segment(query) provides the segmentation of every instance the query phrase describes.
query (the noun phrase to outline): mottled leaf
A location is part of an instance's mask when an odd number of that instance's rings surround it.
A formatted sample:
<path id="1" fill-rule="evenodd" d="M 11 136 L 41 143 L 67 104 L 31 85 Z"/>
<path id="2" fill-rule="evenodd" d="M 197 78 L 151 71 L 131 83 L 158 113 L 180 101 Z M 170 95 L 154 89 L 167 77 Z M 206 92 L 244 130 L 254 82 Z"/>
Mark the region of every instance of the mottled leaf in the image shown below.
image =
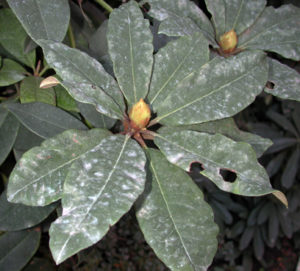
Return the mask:
<path id="1" fill-rule="evenodd" d="M 56 107 L 43 103 L 36 102 L 36 103 L 21 104 L 17 103 L 11 104 L 7 104 L 6 108 L 16 116 L 23 125 L 31 131 L 43 138 L 48 138 L 60 133 L 65 130 L 74 128 L 83 130 L 88 128 L 80 121 L 76 118 L 64 111 Z"/>
<path id="2" fill-rule="evenodd" d="M 53 204 L 43 207 L 34 207 L 26 206 L 22 204 L 16 204 L 8 202 L 6 196 L 6 192 L 2 192 L 0 199 L 0 231 L 16 231 L 24 229 L 29 228 L 38 224 L 44 220 L 57 206 L 57 204 Z"/>
<path id="3" fill-rule="evenodd" d="M 19 123 L 17 119 L 10 113 L 5 109 L 2 107 L 0 107 L 0 165 L 2 164 L 10 152 L 17 136 L 19 128 Z"/>
<path id="4" fill-rule="evenodd" d="M 56 106 L 56 100 L 55 93 L 53 88 L 41 89 L 39 86 L 43 78 L 38 77 L 34 76 L 29 76 L 22 81 L 20 88 L 20 99 L 21 103 L 43 102 L 52 105 Z"/>
<path id="5" fill-rule="evenodd" d="M 101 140 L 110 134 L 107 130 L 97 129 L 86 131 L 69 130 L 53 138 L 48 139 L 43 142 L 40 147 L 34 147 L 24 154 L 15 167 L 10 176 L 7 192 L 8 201 L 15 203 L 21 203 L 33 206 L 44 206 L 61 198 L 63 184 L 66 178 L 69 169 L 73 162 L 79 159 L 99 144 Z"/>
<path id="6" fill-rule="evenodd" d="M 82 102 L 95 104 L 96 106 L 103 107 L 109 110 L 109 106 L 102 100 L 104 99 L 111 102 L 109 103 L 113 105 L 114 110 L 118 110 L 119 117 L 123 115 L 124 110 L 125 112 L 125 107 L 122 94 L 115 80 L 107 73 L 99 62 L 89 56 L 85 53 L 62 44 L 49 41 L 39 41 L 42 47 L 48 64 L 52 66 L 60 77 L 64 80 L 64 85 L 70 94 L 76 99 Z M 88 92 L 86 93 L 85 87 L 88 87 Z"/>
<path id="7" fill-rule="evenodd" d="M 12 60 L 8 59 L 4 59 L 0 71 L 0 87 L 3 86 L 7 86 L 18 82 L 22 80 L 25 76 L 24 73 L 25 75 L 26 70 L 19 64 Z"/>
<path id="8" fill-rule="evenodd" d="M 0 26 L 1 24 L 0 33 L 0 44 L 6 50 L 14 57 L 18 60 L 25 64 L 31 66 L 29 67 L 34 67 L 35 63 L 35 50 L 27 54 L 24 51 L 24 46 L 27 38 L 27 34 L 18 20 L 13 13 L 11 9 L 4 8 L 0 10 Z"/>
<path id="9" fill-rule="evenodd" d="M 158 150 L 148 150 L 150 160 L 148 180 L 145 192 L 142 197 L 137 210 L 137 216 L 139 224 L 147 242 L 153 249 L 158 257 L 172 270 L 205 270 L 211 263 L 214 255 L 217 249 L 217 242 L 216 238 L 218 230 L 216 225 L 213 220 L 213 214 L 212 210 L 204 200 L 202 192 L 200 190 L 183 170 L 169 163 Z"/>
<path id="10" fill-rule="evenodd" d="M 212 135 L 191 131 L 172 132 L 170 128 L 169 131 L 163 129 L 155 138 L 155 142 L 170 162 L 188 171 L 190 170 L 191 163 L 196 162 L 200 162 L 204 170 L 199 173 L 207 177 L 217 185 L 222 190 L 245 196 L 258 196 L 276 192 L 271 186 L 267 173 L 264 169 L 258 162 L 254 151 L 249 144 L 240 142 L 235 142 L 228 138 L 220 134 Z M 228 170 L 236 174 L 236 179 L 232 182 L 225 181 L 220 173 L 222 169 Z"/>
<path id="11" fill-rule="evenodd" d="M 167 33 L 173 36 L 180 31 L 183 33 L 190 32 L 191 28 L 192 29 L 190 25 L 186 25 L 182 24 L 182 18 L 187 18 L 192 20 L 194 25 L 195 23 L 198 27 L 198 28 L 211 43 L 215 45 L 214 31 L 213 27 L 209 20 L 205 14 L 196 4 L 191 1 L 187 0 L 148 0 L 144 2 L 149 3 L 150 7 L 149 15 L 155 18 L 160 21 L 166 20 L 168 22 L 166 24 L 163 22 L 161 32 Z M 175 26 L 171 25 L 170 22 L 174 22 L 176 25 Z M 178 19 L 181 25 L 177 25 Z M 173 29 L 176 32 L 172 32 Z M 169 28 L 166 27 L 169 26 Z"/>
<path id="12" fill-rule="evenodd" d="M 252 49 L 258 49 L 275 52 L 287 58 L 290 58 L 296 60 L 300 60 L 300 9 L 292 5 L 284 5 L 276 9 L 270 6 L 266 8 L 252 27 L 243 33 L 239 38 L 239 47 L 245 49 L 247 48 Z"/>
<path id="13" fill-rule="evenodd" d="M 259 157 L 273 144 L 271 140 L 267 138 L 264 138 L 254 134 L 242 131 L 238 127 L 235 123 L 233 118 L 227 118 L 218 120 L 214 121 L 211 121 L 199 124 L 179 126 L 178 129 L 183 130 L 191 130 L 200 132 L 204 132 L 212 134 L 219 133 L 228 137 L 236 141 L 240 141 L 249 143 L 252 146 L 256 153 L 257 157 Z"/>
<path id="14" fill-rule="evenodd" d="M 69 24 L 70 16 L 70 10 L 69 5 L 67 0 L 50 0 L 52 1 L 44 0 L 25 0 L 19 1 L 11 0 L 7 0 L 9 5 L 27 32 L 34 41 L 38 43 L 38 39 L 46 39 L 56 41 L 62 41 L 64 38 Z"/>
<path id="15" fill-rule="evenodd" d="M 88 122 L 90 122 L 94 127 L 99 128 L 103 128 L 110 129 L 115 124 L 116 120 L 108 117 L 98 112 L 94 106 L 90 104 L 78 103 L 77 103 L 81 114 L 82 114 L 84 118 L 86 118 Z"/>
<path id="16" fill-rule="evenodd" d="M 144 19 L 143 15 L 135 1 L 131 1 L 128 3 L 123 5 L 119 8 L 114 10 L 110 15 L 110 18 L 108 24 L 107 35 L 109 51 L 110 56 L 113 63 L 114 72 L 120 87 L 124 95 L 130 106 L 146 96 L 148 91 L 152 68 L 153 60 L 153 47 L 152 40 L 153 38 L 149 26 L 149 21 Z"/>
<path id="17" fill-rule="evenodd" d="M 214 25 L 216 33 L 217 41 L 221 35 L 233 29 L 238 35 L 240 34 L 254 23 L 265 7 L 266 3 L 266 0 L 250 0 L 252 1 L 244 0 L 216 0 L 212 1 L 206 0 L 206 4 L 209 11 L 212 15 L 212 21 Z"/>
<path id="18" fill-rule="evenodd" d="M 202 66 L 200 70 L 182 80 L 179 86 L 171 92 L 171 93 L 157 109 L 157 121 L 169 126 L 200 123 L 212 120 L 220 119 L 231 116 L 237 113 L 253 102 L 255 98 L 262 90 L 267 80 L 268 72 L 265 56 L 262 52 L 256 51 L 248 51 L 229 58 L 216 57 Z"/>
<path id="19" fill-rule="evenodd" d="M 37 231 L 19 231 L 15 232 L 7 232 L 0 236 L 0 271 L 18 271 L 22 269 L 35 253 L 37 251 L 39 244 L 41 233 Z"/>
<path id="20" fill-rule="evenodd" d="M 209 61 L 209 54 L 208 43 L 199 32 L 193 35 L 194 36 L 183 37 L 168 43 L 166 46 L 159 50 L 155 57 L 153 72 L 148 98 L 149 102 L 155 111 L 159 108 L 161 104 L 165 102 L 165 98 L 177 88 L 181 81 L 195 72 L 200 71 L 201 66 Z"/>
<path id="21" fill-rule="evenodd" d="M 57 264 L 58 264 L 79 251 L 99 241 L 106 233 L 111 225 L 114 225 L 120 218 L 125 213 L 129 210 L 136 199 L 143 192 L 146 176 L 144 167 L 146 160 L 143 151 L 137 143 L 126 136 L 120 135 L 115 135 L 102 140 L 100 144 L 93 149 L 72 165 L 64 185 L 64 195 L 62 199 L 63 213 L 51 226 L 50 231 L 50 247 L 54 258 Z"/>
<path id="22" fill-rule="evenodd" d="M 70 111 L 78 112 L 79 111 L 77 107 L 76 101 L 70 95 L 66 90 L 64 87 L 59 84 L 58 86 L 53 87 L 55 92 L 57 106 L 65 110 Z"/>
<path id="23" fill-rule="evenodd" d="M 274 84 L 271 89 L 267 87 L 263 90 L 268 93 L 283 99 L 290 99 L 300 101 L 300 74 L 295 70 L 271 58 L 268 58 L 269 64 L 269 73 L 268 80 Z M 300 40 L 299 43 L 300 45 Z"/>

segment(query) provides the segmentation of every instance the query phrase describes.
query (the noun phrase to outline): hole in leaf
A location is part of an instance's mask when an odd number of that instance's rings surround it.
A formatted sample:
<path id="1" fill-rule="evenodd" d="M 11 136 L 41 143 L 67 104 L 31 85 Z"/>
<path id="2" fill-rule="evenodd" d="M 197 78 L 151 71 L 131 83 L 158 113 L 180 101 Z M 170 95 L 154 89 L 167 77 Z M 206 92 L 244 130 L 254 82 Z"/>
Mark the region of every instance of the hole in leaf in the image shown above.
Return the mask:
<path id="1" fill-rule="evenodd" d="M 266 87 L 269 89 L 274 89 L 275 84 L 269 81 L 266 83 Z"/>
<path id="2" fill-rule="evenodd" d="M 142 5 L 142 10 L 147 13 L 148 11 L 149 13 L 150 8 L 151 8 L 149 3 L 147 1 L 146 3 Z"/>
<path id="3" fill-rule="evenodd" d="M 220 169 L 220 171 L 219 172 L 222 177 L 223 177 L 224 181 L 232 183 L 236 180 L 237 176 L 236 173 L 233 172 L 233 171 L 226 169 Z"/>
<path id="4" fill-rule="evenodd" d="M 192 162 L 190 165 L 190 170 L 188 171 L 192 172 L 199 173 L 204 170 L 204 169 L 203 165 L 199 162 Z"/>

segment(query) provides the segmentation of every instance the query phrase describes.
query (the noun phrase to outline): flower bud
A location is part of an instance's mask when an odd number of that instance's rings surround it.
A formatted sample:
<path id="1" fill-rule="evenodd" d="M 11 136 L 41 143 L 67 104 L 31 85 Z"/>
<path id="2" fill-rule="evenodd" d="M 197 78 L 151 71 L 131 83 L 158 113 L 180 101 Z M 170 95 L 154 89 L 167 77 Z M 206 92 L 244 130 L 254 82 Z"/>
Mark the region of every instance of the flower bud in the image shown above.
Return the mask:
<path id="1" fill-rule="evenodd" d="M 221 46 L 223 52 L 226 53 L 231 53 L 236 47 L 238 42 L 238 38 L 236 32 L 232 29 L 221 36 L 220 39 L 219 45 Z"/>
<path id="2" fill-rule="evenodd" d="M 133 125 L 140 129 L 145 128 L 149 121 L 151 116 L 151 112 L 149 106 L 145 103 L 143 99 L 140 99 L 140 101 L 133 105 L 129 113 L 129 117 L 132 124 Z"/>

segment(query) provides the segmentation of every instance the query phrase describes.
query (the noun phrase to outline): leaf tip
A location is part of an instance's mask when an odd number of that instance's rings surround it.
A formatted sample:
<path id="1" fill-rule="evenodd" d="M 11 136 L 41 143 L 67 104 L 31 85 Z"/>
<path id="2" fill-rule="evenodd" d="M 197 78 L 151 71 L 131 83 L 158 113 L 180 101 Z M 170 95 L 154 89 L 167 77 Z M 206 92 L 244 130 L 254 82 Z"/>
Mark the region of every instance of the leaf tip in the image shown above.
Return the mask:
<path id="1" fill-rule="evenodd" d="M 280 202 L 284 204 L 287 209 L 288 207 L 288 201 L 285 195 L 280 191 L 276 190 L 276 191 L 272 193 Z"/>

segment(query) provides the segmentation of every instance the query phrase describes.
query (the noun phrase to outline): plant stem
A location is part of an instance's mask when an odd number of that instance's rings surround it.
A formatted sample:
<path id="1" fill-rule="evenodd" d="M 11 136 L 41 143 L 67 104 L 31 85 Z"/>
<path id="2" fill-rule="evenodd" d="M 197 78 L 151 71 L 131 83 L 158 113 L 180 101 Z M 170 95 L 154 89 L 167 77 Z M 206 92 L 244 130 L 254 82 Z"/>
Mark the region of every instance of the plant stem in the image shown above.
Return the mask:
<path id="1" fill-rule="evenodd" d="M 42 77 L 45 72 L 50 68 L 48 65 L 45 65 L 43 69 L 40 71 L 39 76 Z"/>
<path id="2" fill-rule="evenodd" d="M 76 48 L 76 44 L 73 31 L 72 30 L 71 24 L 70 22 L 68 29 L 68 36 L 70 41 L 70 45 L 72 48 Z"/>
<path id="3" fill-rule="evenodd" d="M 95 0 L 98 4 L 102 6 L 104 9 L 110 13 L 113 11 L 113 8 L 103 0 Z"/>

